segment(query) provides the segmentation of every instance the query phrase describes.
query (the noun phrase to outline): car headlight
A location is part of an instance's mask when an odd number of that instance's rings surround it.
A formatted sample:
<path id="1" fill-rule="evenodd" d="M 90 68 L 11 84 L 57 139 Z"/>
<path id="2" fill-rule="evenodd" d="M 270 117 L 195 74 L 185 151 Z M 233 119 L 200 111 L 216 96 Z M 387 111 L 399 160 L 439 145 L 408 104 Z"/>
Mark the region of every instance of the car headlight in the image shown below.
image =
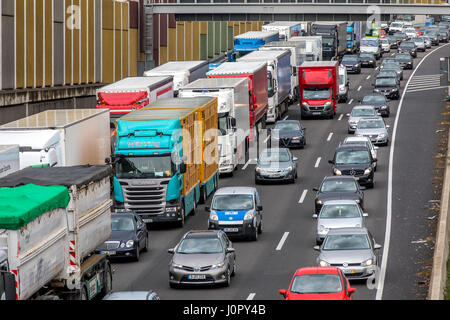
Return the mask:
<path id="1" fill-rule="evenodd" d="M 129 248 L 133 246 L 134 245 L 134 241 L 132 240 L 128 240 L 126 243 L 126 247 Z"/>
<path id="2" fill-rule="evenodd" d="M 386 105 L 379 107 L 384 110 L 385 109 L 387 109 L 387 106 Z"/>
<path id="3" fill-rule="evenodd" d="M 324 106 L 325 107 L 327 107 L 331 105 L 331 102 L 329 101 L 325 103 Z"/>
<path id="4" fill-rule="evenodd" d="M 300 140 L 301 137 L 299 136 L 294 136 L 296 137 L 292 137 L 292 140 Z"/>
<path id="5" fill-rule="evenodd" d="M 218 269 L 223 268 L 225 264 L 224 263 L 220 263 L 218 264 L 212 265 L 210 269 Z"/>
<path id="6" fill-rule="evenodd" d="M 335 175 L 342 175 L 342 172 L 339 170 L 335 168 L 336 169 L 333 169 Z"/>
<path id="7" fill-rule="evenodd" d="M 370 174 L 372 170 L 372 168 L 367 168 L 364 172 L 365 175 Z"/>
<path id="8" fill-rule="evenodd" d="M 360 64 L 355 64 L 354 67 L 358 67 L 359 65 Z"/>
<path id="9" fill-rule="evenodd" d="M 250 211 L 246 213 L 244 217 L 244 220 L 248 220 L 253 219 L 253 218 L 255 214 L 255 212 L 254 211 Z"/>
<path id="10" fill-rule="evenodd" d="M 122 242 L 120 245 L 121 248 L 124 248 L 125 246 L 125 242 Z"/>
<path id="11" fill-rule="evenodd" d="M 323 260 L 320 260 L 319 263 L 320 266 L 325 267 L 330 265 L 325 261 Z"/>
<path id="12" fill-rule="evenodd" d="M 217 214 L 212 212 L 213 213 L 210 213 L 209 219 L 212 221 L 218 221 L 218 216 Z"/>
<path id="13" fill-rule="evenodd" d="M 321 205 L 324 203 L 320 200 L 316 199 L 315 202 L 316 204 Z"/>
<path id="14" fill-rule="evenodd" d="M 380 89 L 378 88 L 374 88 L 375 93 L 376 92 L 380 92 Z"/>
<path id="15" fill-rule="evenodd" d="M 372 60 L 370 60 L 369 63 L 374 63 L 374 61 Z"/>
<path id="16" fill-rule="evenodd" d="M 284 171 L 289 172 L 293 170 L 293 168 L 294 167 L 290 166 L 282 170 Z"/>
<path id="17" fill-rule="evenodd" d="M 378 135 L 378 138 L 385 138 L 386 136 L 386 134 L 384 133 L 382 133 Z"/>
<path id="18" fill-rule="evenodd" d="M 257 173 L 262 173 L 262 169 L 258 167 L 256 167 L 255 170 Z"/>
<path id="19" fill-rule="evenodd" d="M 303 102 L 302 105 L 306 107 L 310 107 L 309 106 L 306 102 Z"/>
<path id="20" fill-rule="evenodd" d="M 393 92 L 398 91 L 398 88 L 392 88 L 392 90 Z"/>
<path id="21" fill-rule="evenodd" d="M 372 265 L 373 264 L 373 260 L 371 259 L 369 259 L 365 261 L 364 260 L 363 265 L 368 266 Z"/>

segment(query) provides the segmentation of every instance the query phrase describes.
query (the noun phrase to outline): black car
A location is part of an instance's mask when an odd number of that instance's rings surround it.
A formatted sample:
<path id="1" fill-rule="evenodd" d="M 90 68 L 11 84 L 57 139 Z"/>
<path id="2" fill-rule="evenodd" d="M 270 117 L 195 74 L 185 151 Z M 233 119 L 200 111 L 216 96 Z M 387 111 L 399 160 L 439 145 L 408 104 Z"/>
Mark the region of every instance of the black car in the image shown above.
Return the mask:
<path id="1" fill-rule="evenodd" d="M 389 42 L 391 46 L 391 49 L 397 49 L 400 42 L 401 41 L 392 35 L 388 35 L 390 36 L 386 36 L 385 39 L 387 39 Z"/>
<path id="2" fill-rule="evenodd" d="M 340 145 L 336 150 L 333 159 L 328 162 L 333 165 L 332 171 L 334 175 L 347 175 L 354 176 L 358 180 L 359 184 L 372 188 L 374 185 L 374 167 L 377 160 L 373 158 L 370 150 L 367 146 L 357 145 Z"/>
<path id="3" fill-rule="evenodd" d="M 380 114 L 381 116 L 385 117 L 389 117 L 390 114 L 389 99 L 386 98 L 385 95 L 376 93 L 372 93 L 364 96 L 360 103 L 364 105 L 370 105 L 374 107 Z"/>
<path id="4" fill-rule="evenodd" d="M 399 99 L 400 95 L 400 84 L 398 80 L 394 78 L 378 78 L 375 80 L 373 92 L 375 93 L 379 93 L 384 94 L 387 98 L 392 99 Z"/>
<path id="5" fill-rule="evenodd" d="M 438 46 L 440 41 L 439 39 L 439 37 L 440 39 L 438 30 L 434 29 L 426 29 L 424 33 L 424 36 L 428 36 L 430 38 L 432 46 Z"/>
<path id="6" fill-rule="evenodd" d="M 397 79 L 400 83 L 400 75 L 394 69 L 382 68 L 377 75 L 377 77 L 393 77 Z"/>
<path id="7" fill-rule="evenodd" d="M 413 59 L 411 55 L 407 53 L 398 53 L 395 55 L 395 59 L 400 65 L 403 69 L 413 69 Z"/>
<path id="8" fill-rule="evenodd" d="M 360 57 L 362 67 L 367 66 L 374 68 L 377 66 L 375 54 L 369 53 L 364 52 L 359 54 L 359 59 Z"/>
<path id="9" fill-rule="evenodd" d="M 398 32 L 393 35 L 398 41 L 399 46 L 402 42 L 407 40 L 408 38 L 406 34 L 402 32 Z"/>
<path id="10" fill-rule="evenodd" d="M 357 73 L 357 74 L 361 73 L 361 61 L 358 55 L 344 55 L 341 61 L 341 64 L 346 67 L 348 73 Z"/>
<path id="11" fill-rule="evenodd" d="M 97 253 L 102 254 L 106 254 L 112 258 L 131 258 L 138 261 L 140 257 L 140 251 L 148 251 L 148 233 L 146 225 L 139 215 L 133 212 L 119 212 L 111 214 L 112 226 L 112 232 L 110 238 L 103 244 L 94 251 Z"/>
<path id="12" fill-rule="evenodd" d="M 359 203 L 362 209 L 364 205 L 364 195 L 363 191 L 365 188 L 360 186 L 357 180 L 352 176 L 328 176 L 323 179 L 321 184 L 319 188 L 312 188 L 316 192 L 315 201 L 314 199 L 315 207 L 315 212 L 317 215 L 320 211 L 324 202 L 331 200 L 354 200 Z"/>
<path id="13" fill-rule="evenodd" d="M 283 148 L 296 147 L 303 148 L 306 144 L 305 129 L 298 120 L 281 120 L 276 122 L 274 128 L 270 130 L 271 137 L 270 146 Z"/>
<path id="14" fill-rule="evenodd" d="M 448 29 L 439 28 L 439 42 L 443 42 L 448 43 L 449 41 L 449 33 Z"/>
<path id="15" fill-rule="evenodd" d="M 405 41 L 400 44 L 400 45 L 397 52 L 400 53 L 409 53 L 413 58 L 417 57 L 417 50 L 415 45 L 413 41 Z"/>

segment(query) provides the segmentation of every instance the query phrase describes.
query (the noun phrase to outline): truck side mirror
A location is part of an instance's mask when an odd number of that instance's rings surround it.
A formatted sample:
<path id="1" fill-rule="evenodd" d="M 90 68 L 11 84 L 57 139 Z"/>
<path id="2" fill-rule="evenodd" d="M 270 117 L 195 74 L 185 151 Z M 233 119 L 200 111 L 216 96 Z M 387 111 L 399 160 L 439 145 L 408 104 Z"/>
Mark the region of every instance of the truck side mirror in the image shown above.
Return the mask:
<path id="1" fill-rule="evenodd" d="M 180 163 L 180 172 L 181 174 L 185 174 L 187 170 L 187 167 L 185 162 L 181 162 L 183 163 Z"/>
<path id="2" fill-rule="evenodd" d="M 231 118 L 230 123 L 231 121 L 231 126 L 234 127 L 236 127 L 236 118 L 232 117 L 234 118 Z"/>

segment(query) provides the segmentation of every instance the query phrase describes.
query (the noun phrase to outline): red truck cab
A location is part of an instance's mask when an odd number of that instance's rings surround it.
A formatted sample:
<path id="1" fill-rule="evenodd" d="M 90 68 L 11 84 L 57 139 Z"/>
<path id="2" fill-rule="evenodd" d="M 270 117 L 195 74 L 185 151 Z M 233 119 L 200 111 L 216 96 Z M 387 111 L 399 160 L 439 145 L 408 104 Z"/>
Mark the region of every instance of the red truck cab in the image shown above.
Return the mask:
<path id="1" fill-rule="evenodd" d="M 339 61 L 305 61 L 298 67 L 300 96 L 300 104 L 301 118 L 312 117 L 325 117 L 333 119 L 336 112 L 336 106 L 338 101 L 339 87 Z"/>

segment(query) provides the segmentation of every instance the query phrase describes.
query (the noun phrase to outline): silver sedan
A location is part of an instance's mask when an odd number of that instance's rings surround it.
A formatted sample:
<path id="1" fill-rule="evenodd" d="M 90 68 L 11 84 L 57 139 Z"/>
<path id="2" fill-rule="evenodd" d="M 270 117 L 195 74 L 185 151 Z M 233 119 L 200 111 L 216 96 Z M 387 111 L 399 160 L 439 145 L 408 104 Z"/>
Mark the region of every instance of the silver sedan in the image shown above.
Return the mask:
<path id="1" fill-rule="evenodd" d="M 314 249 L 320 252 L 316 262 L 321 266 L 332 266 L 340 268 L 348 279 L 366 279 L 373 275 L 377 272 L 378 259 L 376 251 L 382 247 L 375 242 L 370 232 L 365 228 L 340 228 L 330 230 L 324 240 L 321 246 L 315 245 Z"/>
<path id="2" fill-rule="evenodd" d="M 364 118 L 359 121 L 357 127 L 355 131 L 355 136 L 364 136 L 369 138 L 373 144 L 378 144 L 387 146 L 389 142 L 389 135 L 388 131 L 389 125 L 385 124 L 383 119 L 379 115 L 378 117 L 368 118 Z"/>
<path id="3" fill-rule="evenodd" d="M 378 113 L 373 106 L 365 106 L 362 105 L 358 106 L 354 106 L 350 114 L 347 114 L 347 117 L 349 117 L 348 122 L 348 133 L 352 133 L 356 130 L 359 120 L 365 117 L 373 117 L 378 115 Z"/>
<path id="4" fill-rule="evenodd" d="M 363 212 L 358 203 L 354 200 L 332 200 L 324 202 L 324 203 L 319 214 L 313 214 L 313 218 L 317 218 L 317 225 L 316 244 L 321 244 L 329 230 L 337 228 L 352 227 L 365 227 L 365 218 L 369 215 Z"/>

